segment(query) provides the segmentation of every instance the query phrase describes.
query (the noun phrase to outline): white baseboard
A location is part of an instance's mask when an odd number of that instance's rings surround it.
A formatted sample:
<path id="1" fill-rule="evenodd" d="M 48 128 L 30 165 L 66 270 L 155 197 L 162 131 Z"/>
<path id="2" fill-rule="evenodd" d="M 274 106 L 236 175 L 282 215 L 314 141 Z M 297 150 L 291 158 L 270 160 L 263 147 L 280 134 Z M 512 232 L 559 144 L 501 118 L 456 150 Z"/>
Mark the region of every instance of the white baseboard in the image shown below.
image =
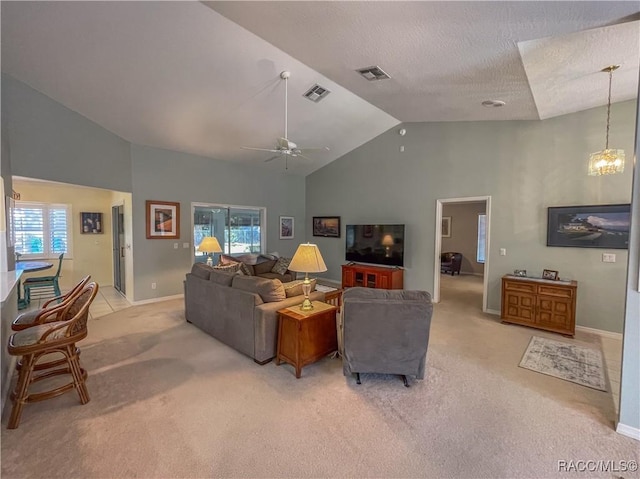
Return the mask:
<path id="1" fill-rule="evenodd" d="M 598 329 L 592 328 L 576 325 L 576 330 L 582 331 L 588 333 L 622 341 L 623 337 L 622 333 L 617 333 Z"/>
<path id="2" fill-rule="evenodd" d="M 143 300 L 135 301 L 131 304 L 134 305 L 134 306 L 148 304 L 176 299 L 179 299 L 184 298 L 184 294 L 178 294 L 176 295 L 168 296 Z"/>
<path id="3" fill-rule="evenodd" d="M 621 423 L 617 423 L 616 432 L 622 435 L 624 435 L 633 439 L 640 441 L 640 429 L 636 428 Z"/>

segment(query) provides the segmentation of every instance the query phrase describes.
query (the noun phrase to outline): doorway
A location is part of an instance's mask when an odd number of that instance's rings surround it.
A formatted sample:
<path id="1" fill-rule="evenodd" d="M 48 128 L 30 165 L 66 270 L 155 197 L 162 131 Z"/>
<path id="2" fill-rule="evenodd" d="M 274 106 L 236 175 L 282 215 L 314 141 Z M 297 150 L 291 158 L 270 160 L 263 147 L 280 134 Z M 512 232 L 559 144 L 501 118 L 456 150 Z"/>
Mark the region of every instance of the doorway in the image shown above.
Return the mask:
<path id="1" fill-rule="evenodd" d="M 124 205 L 112 206 L 112 208 L 113 262 L 113 267 L 114 275 L 113 284 L 115 289 L 124 295 L 126 294 L 125 257 L 125 237 L 124 214 Z"/>
<path id="2" fill-rule="evenodd" d="M 455 238 L 471 238 L 474 247 L 466 247 L 467 254 L 463 256 L 463 264 L 462 271 L 476 275 L 482 273 L 482 302 L 481 307 L 483 312 L 488 312 L 488 280 L 490 260 L 489 256 L 491 213 L 491 196 L 486 196 L 441 199 L 436 200 L 436 231 L 434 271 L 434 285 L 433 302 L 440 302 L 442 281 L 441 274 L 441 253 L 447 252 L 451 249 L 458 249 L 465 248 L 461 242 L 456 242 Z M 445 208 L 451 208 L 450 211 L 462 211 L 466 209 L 465 205 L 476 206 L 475 213 L 464 215 L 462 222 L 456 220 L 455 216 L 442 214 Z M 443 244 L 447 247 L 447 251 L 443 250 Z M 474 230 L 475 234 L 468 233 Z M 445 280 L 449 280 L 448 276 Z"/>

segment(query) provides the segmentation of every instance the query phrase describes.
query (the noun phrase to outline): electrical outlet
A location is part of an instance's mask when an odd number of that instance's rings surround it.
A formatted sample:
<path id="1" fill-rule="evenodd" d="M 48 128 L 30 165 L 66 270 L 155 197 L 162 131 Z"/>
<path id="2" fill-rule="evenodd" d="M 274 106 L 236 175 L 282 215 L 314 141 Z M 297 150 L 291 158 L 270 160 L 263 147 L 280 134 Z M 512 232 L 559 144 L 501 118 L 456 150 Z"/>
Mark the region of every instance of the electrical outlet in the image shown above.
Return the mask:
<path id="1" fill-rule="evenodd" d="M 186 242 L 183 243 L 183 248 L 186 249 L 188 249 L 190 245 L 190 243 Z"/>
<path id="2" fill-rule="evenodd" d="M 154 290 L 155 290 L 157 285 L 154 281 L 152 284 L 151 282 L 151 289 Z"/>
<path id="3" fill-rule="evenodd" d="M 506 248 L 500 248 L 499 252 L 500 256 L 506 256 Z"/>
<path id="4" fill-rule="evenodd" d="M 603 253 L 602 256 L 602 262 L 615 263 L 616 261 L 616 255 L 611 253 Z"/>

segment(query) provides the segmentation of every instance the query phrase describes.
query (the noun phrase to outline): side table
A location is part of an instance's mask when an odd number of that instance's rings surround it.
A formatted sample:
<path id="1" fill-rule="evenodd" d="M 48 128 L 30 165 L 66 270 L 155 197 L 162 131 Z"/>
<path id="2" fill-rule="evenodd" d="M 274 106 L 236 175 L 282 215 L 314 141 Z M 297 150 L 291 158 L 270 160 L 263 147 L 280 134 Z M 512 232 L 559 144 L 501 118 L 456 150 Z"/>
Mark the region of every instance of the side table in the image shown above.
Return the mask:
<path id="1" fill-rule="evenodd" d="M 310 311 L 302 311 L 298 305 L 278 311 L 279 321 L 278 341 L 276 361 L 277 366 L 283 362 L 289 363 L 295 367 L 296 378 L 300 378 L 302 367 L 317 361 L 323 357 L 337 350 L 336 315 L 336 306 L 313 300 L 314 309 Z"/>

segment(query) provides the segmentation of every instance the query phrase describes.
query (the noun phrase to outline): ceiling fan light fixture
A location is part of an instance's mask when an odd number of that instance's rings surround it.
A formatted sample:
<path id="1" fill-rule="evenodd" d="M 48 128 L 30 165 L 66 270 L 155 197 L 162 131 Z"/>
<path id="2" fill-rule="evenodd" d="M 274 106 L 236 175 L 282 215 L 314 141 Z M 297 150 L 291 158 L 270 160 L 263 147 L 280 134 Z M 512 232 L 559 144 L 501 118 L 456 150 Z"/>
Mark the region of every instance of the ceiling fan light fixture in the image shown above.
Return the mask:
<path id="1" fill-rule="evenodd" d="M 605 149 L 595 152 L 590 155 L 588 166 L 588 175 L 593 176 L 598 176 L 622 173 L 624 172 L 625 156 L 624 150 L 620 149 L 609 148 L 610 111 L 611 107 L 611 95 L 612 73 L 620 67 L 620 65 L 611 65 L 601 70 L 601 71 L 609 74 L 609 85 L 607 107 L 606 136 Z"/>

